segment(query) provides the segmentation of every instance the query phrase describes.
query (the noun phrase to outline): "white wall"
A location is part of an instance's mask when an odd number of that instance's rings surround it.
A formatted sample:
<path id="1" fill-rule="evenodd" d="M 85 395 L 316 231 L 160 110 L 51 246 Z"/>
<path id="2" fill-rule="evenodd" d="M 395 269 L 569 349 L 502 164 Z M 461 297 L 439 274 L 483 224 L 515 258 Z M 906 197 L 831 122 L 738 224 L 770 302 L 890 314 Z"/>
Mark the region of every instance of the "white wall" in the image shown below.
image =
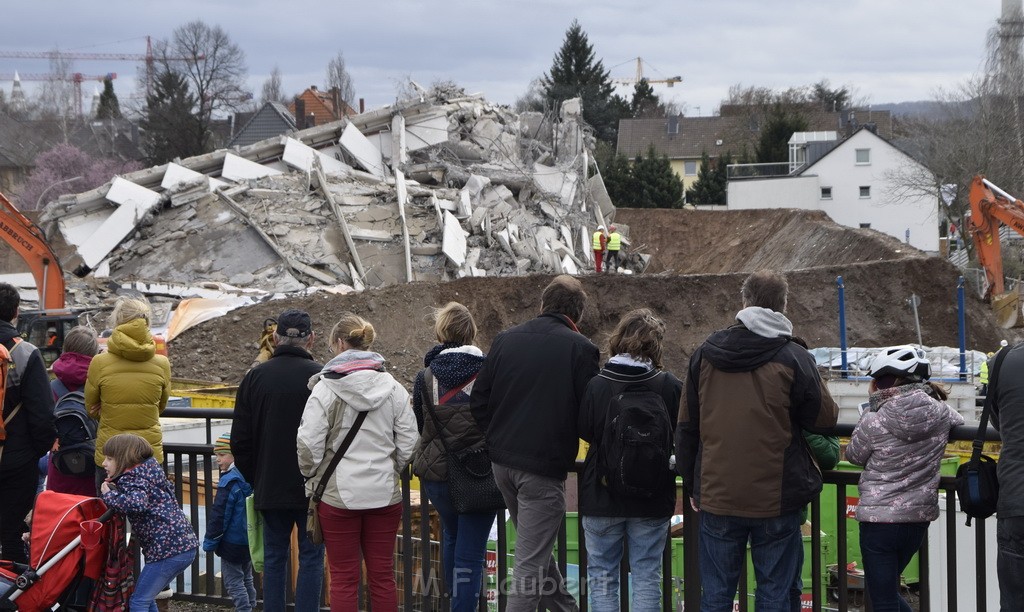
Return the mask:
<path id="1" fill-rule="evenodd" d="M 861 130 L 813 165 L 803 176 L 770 179 L 751 179 L 730 181 L 728 187 L 728 209 L 773 208 L 787 207 L 825 211 L 836 223 L 855 228 L 867 223 L 872 228 L 902 240 L 906 239 L 906 231 L 910 229 L 910 244 L 923 251 L 938 252 L 938 196 L 920 196 L 897 198 L 894 194 L 892 177 L 896 174 L 907 175 L 913 166 L 918 174 L 925 171 L 918 163 L 869 131 Z M 856 164 L 856 149 L 870 149 L 870 164 Z M 820 199 L 822 187 L 831 187 L 832 199 Z M 862 198 L 859 191 L 862 186 L 870 187 L 870 197 Z"/>
<path id="2" fill-rule="evenodd" d="M 795 208 L 813 210 L 818 209 L 819 183 L 817 176 L 799 176 L 788 178 L 741 179 L 728 182 L 727 208 L 731 210 L 774 208 Z"/>

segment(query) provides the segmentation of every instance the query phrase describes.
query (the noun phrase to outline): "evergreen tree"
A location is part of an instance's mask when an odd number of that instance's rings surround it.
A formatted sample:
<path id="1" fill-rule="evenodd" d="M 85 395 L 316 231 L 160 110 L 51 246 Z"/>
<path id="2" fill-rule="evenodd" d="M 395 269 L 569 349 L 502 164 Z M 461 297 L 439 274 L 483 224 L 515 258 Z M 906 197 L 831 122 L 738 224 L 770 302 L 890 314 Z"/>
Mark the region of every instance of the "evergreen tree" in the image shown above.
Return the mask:
<path id="1" fill-rule="evenodd" d="M 104 81 L 104 89 L 100 96 L 97 114 L 97 119 L 117 119 L 121 117 L 118 98 L 114 92 L 112 78 L 108 76 Z"/>
<path id="2" fill-rule="evenodd" d="M 652 208 L 677 208 L 681 206 L 683 193 L 682 185 L 678 177 L 672 170 L 667 156 L 659 155 L 651 144 L 646 155 L 638 155 L 633 164 L 632 173 L 637 194 L 633 205 L 637 207 Z"/>
<path id="3" fill-rule="evenodd" d="M 626 101 L 615 94 L 607 72 L 601 60 L 596 59 L 593 47 L 578 21 L 574 20 L 567 32 L 563 44 L 554 57 L 552 66 L 542 79 L 542 91 L 546 102 L 556 110 L 563 101 L 576 97 L 582 98 L 583 119 L 594 128 L 597 138 L 609 142 L 615 142 L 619 119 L 629 107 Z"/>
<path id="4" fill-rule="evenodd" d="M 715 184 L 714 171 L 711 166 L 710 158 L 706 151 L 702 153 L 701 162 L 698 169 L 697 179 L 686 192 L 686 201 L 690 204 L 717 204 L 721 202 L 715 201 Z"/>
<path id="5" fill-rule="evenodd" d="M 758 163 L 770 163 L 789 162 L 789 140 L 795 132 L 807 131 L 808 123 L 805 117 L 794 107 L 776 103 L 771 110 L 755 151 L 755 156 Z"/>
<path id="6" fill-rule="evenodd" d="M 186 79 L 174 71 L 163 71 L 156 77 L 153 93 L 147 97 L 147 110 L 141 122 L 141 126 L 145 133 L 145 146 L 151 164 L 162 164 L 177 158 L 184 158 L 204 153 L 206 146 L 206 134 L 198 114 L 197 97 L 190 92 Z"/>
<path id="7" fill-rule="evenodd" d="M 655 94 L 653 88 L 646 79 L 641 79 L 634 87 L 633 95 L 629 105 L 629 116 L 636 118 L 655 116 L 659 114 L 661 105 L 659 97 Z"/>
<path id="8" fill-rule="evenodd" d="M 629 207 L 636 207 L 633 200 L 637 190 L 633 174 L 633 166 L 625 155 L 619 154 L 611 157 L 603 166 L 601 172 L 605 187 L 612 201 L 616 206 Z"/>

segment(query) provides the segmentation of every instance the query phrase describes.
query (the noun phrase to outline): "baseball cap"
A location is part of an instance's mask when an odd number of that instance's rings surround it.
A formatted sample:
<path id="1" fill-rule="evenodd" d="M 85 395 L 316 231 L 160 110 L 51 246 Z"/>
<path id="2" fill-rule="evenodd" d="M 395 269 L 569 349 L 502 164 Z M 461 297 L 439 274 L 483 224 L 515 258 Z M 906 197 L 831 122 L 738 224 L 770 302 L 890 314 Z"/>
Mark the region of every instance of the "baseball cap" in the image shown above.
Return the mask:
<path id="1" fill-rule="evenodd" d="M 276 332 L 280 337 L 302 338 L 308 336 L 312 331 L 310 315 L 307 312 L 295 309 L 288 309 L 281 313 L 277 319 L 277 328 Z"/>

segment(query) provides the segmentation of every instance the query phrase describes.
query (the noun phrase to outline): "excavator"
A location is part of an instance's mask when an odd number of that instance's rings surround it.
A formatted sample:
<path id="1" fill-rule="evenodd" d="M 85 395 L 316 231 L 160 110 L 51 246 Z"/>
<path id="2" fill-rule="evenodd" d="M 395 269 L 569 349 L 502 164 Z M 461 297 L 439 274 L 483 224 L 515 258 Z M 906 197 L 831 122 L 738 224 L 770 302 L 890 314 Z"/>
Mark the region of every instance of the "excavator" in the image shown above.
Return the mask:
<path id="1" fill-rule="evenodd" d="M 59 261 L 46 240 L 44 232 L 0 192 L 0 235 L 28 265 L 36 283 L 41 308 L 37 310 L 20 310 L 17 323 L 19 334 L 40 349 L 47 367 L 60 356 L 65 336 L 71 329 L 80 324 L 79 317 L 84 311 L 68 309 L 65 302 L 65 285 L 63 271 Z M 162 335 L 154 334 L 158 354 L 167 355 L 166 343 Z M 106 338 L 100 337 L 100 345 L 105 345 Z"/>
<path id="2" fill-rule="evenodd" d="M 21 335 L 40 349 L 45 363 L 51 364 L 60 354 L 65 334 L 79 324 L 78 314 L 65 307 L 65 284 L 61 265 L 46 240 L 43 231 L 11 203 L 4 195 L 0 195 L 0 235 L 28 265 L 35 280 L 39 296 L 40 310 L 20 310 L 18 318 L 18 330 Z"/>
<path id="3" fill-rule="evenodd" d="M 1003 328 L 1018 326 L 1021 312 L 1021 283 L 1012 291 L 1005 290 L 999 231 L 1000 223 L 1007 225 L 1020 234 L 1024 236 L 1024 202 L 1013 197 L 980 174 L 973 179 L 969 195 L 971 214 L 970 229 L 978 259 L 985 272 L 987 283 L 984 297 L 990 301 L 998 323 Z"/>

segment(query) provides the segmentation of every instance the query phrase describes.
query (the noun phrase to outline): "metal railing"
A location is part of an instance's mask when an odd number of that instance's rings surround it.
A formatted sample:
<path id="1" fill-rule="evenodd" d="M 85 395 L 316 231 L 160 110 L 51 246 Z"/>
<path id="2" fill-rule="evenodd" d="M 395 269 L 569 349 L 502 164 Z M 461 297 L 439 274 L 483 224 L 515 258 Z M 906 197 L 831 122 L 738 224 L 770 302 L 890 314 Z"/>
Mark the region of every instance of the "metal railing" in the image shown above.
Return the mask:
<path id="1" fill-rule="evenodd" d="M 790 162 L 773 162 L 767 163 L 731 164 L 727 166 L 727 180 L 734 180 L 754 178 L 779 177 L 788 176 L 792 170 Z"/>
<path id="2" fill-rule="evenodd" d="M 852 605 L 863 606 L 866 601 L 862 587 L 857 587 L 854 572 L 849 569 L 848 489 L 857 485 L 859 473 L 846 471 L 825 471 L 823 479 L 826 485 L 836 485 L 834 516 L 823 516 L 822 507 L 830 502 L 824 494 L 812 501 L 810 513 L 811 610 L 849 610 Z M 395 568 L 401 610 L 407 611 L 448 610 L 441 568 L 440 527 L 430 510 L 429 501 L 414 494 L 408 469 L 402 477 L 403 516 L 397 538 Z M 919 553 L 919 611 L 939 610 L 931 599 L 931 563 L 937 558 L 946 565 L 944 609 L 956 612 L 958 597 L 958 570 L 966 570 L 976 577 L 973 605 L 960 609 L 982 611 L 998 608 L 998 602 L 988 601 L 986 586 L 991 569 L 986 562 L 986 520 L 975 521 L 973 547 L 957 541 L 957 519 L 953 477 L 942 476 L 939 487 L 945 494 L 945 521 L 930 527 L 930 531 L 943 530 L 946 550 L 930 551 L 927 537 Z M 176 493 L 201 538 L 205 532 L 203 507 L 212 507 L 214 494 L 211 432 L 207 426 L 207 444 L 164 444 L 165 464 L 175 483 Z M 682 503 L 682 538 L 668 539 L 663 558 L 663 610 L 700 609 L 700 575 L 698 565 L 698 546 L 687 544 L 697 541 L 699 517 L 686 503 Z M 174 599 L 228 606 L 232 603 L 219 587 L 214 558 L 211 553 L 202 561 L 198 560 L 174 582 Z M 567 516 L 556 542 L 556 560 L 563 576 L 568 575 L 570 551 L 578 555 L 578 582 L 574 585 L 581 612 L 587 612 L 585 535 L 577 517 Z M 495 578 L 490 601 L 482 594 L 480 610 L 504 610 L 507 602 L 505 583 L 510 573 L 510 548 L 502 515 L 499 515 L 496 545 L 488 564 L 493 565 Z M 163 417 L 219 419 L 232 418 L 231 409 L 167 409 Z M 826 519 L 838 526 L 834 535 L 836 564 L 830 569 L 823 560 L 822 525 Z M 745 566 L 739 582 L 738 611 L 753 610 L 752 592 L 747 592 L 748 579 Z M 950 441 L 972 440 L 977 427 L 963 426 L 951 430 Z M 833 433 L 840 436 L 851 436 L 854 424 L 838 424 Z M 578 551 L 571 551 L 567 535 L 570 525 L 578 535 Z M 621 589 L 621 610 L 629 610 L 628 588 Z M 624 560 L 621 585 L 627 585 L 628 568 Z M 999 441 L 998 433 L 989 428 L 987 440 Z M 360 601 L 365 601 L 365 585 L 360 586 Z M 578 461 L 574 472 L 582 471 L 582 463 Z M 288 605 L 294 596 L 289 585 Z M 829 578 L 824 587 L 822 578 L 827 572 Z"/>

